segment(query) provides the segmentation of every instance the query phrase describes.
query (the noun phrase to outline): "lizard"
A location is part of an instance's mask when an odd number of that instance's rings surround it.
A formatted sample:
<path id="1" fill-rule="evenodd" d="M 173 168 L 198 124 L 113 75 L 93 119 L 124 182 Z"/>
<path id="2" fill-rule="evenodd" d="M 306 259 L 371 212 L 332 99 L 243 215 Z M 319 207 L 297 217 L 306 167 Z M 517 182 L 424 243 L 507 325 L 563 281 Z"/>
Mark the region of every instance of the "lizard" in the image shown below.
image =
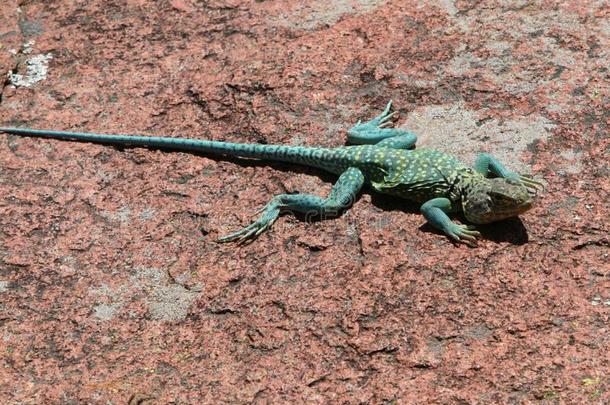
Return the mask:
<path id="1" fill-rule="evenodd" d="M 391 99 L 381 114 L 364 123 L 360 119 L 348 132 L 348 145 L 332 148 L 236 143 L 184 138 L 102 134 L 17 128 L 0 128 L 0 132 L 17 135 L 106 144 L 117 146 L 159 148 L 285 162 L 313 167 L 335 174 L 339 178 L 325 198 L 310 194 L 282 194 L 274 196 L 269 203 L 257 212 L 260 216 L 244 228 L 218 239 L 219 242 L 244 242 L 254 239 L 271 227 L 281 213 L 319 214 L 324 218 L 337 216 L 352 205 L 363 186 L 367 185 L 377 192 L 402 198 L 421 204 L 420 210 L 428 223 L 455 241 L 472 245 L 481 235 L 474 224 L 485 224 L 520 215 L 531 208 L 543 184 L 530 177 L 508 170 L 498 159 L 487 153 L 479 154 L 473 166 L 469 167 L 453 156 L 434 149 L 414 148 L 418 137 L 410 131 L 394 127 L 399 111 L 393 111 Z M 452 221 L 447 214 L 461 211 L 469 224 L 460 224 Z"/>

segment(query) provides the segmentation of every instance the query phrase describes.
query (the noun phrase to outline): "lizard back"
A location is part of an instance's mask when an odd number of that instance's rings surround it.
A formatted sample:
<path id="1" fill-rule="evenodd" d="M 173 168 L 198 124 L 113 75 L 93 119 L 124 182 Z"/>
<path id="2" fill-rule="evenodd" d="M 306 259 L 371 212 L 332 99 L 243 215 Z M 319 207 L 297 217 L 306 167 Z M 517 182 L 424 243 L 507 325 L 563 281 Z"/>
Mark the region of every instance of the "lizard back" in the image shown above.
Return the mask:
<path id="1" fill-rule="evenodd" d="M 446 153 L 431 149 L 424 149 L 410 150 L 386 148 L 370 145 L 339 148 L 331 151 L 332 156 L 328 161 L 327 170 L 339 173 L 351 166 L 359 168 L 363 172 L 366 182 L 372 185 L 377 191 L 418 202 L 423 202 L 435 197 L 446 197 L 453 201 L 458 198 L 456 186 L 462 172 L 470 169 L 456 158 Z"/>

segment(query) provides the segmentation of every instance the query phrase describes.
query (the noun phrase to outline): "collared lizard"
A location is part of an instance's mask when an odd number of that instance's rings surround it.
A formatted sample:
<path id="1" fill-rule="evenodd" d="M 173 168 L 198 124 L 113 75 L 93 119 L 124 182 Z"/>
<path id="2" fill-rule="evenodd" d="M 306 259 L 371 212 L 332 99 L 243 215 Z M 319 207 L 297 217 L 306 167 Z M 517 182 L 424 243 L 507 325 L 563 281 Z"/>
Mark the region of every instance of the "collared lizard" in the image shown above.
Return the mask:
<path id="1" fill-rule="evenodd" d="M 347 132 L 350 146 L 330 148 L 235 143 L 181 138 L 98 134 L 16 128 L 0 128 L 1 133 L 127 146 L 163 148 L 294 163 L 319 168 L 340 176 L 326 198 L 310 194 L 283 194 L 275 196 L 260 212 L 260 217 L 244 228 L 219 239 L 220 242 L 238 241 L 242 242 L 256 237 L 269 228 L 282 212 L 316 213 L 324 217 L 333 216 L 350 207 L 365 184 L 378 192 L 421 203 L 421 212 L 430 224 L 454 240 L 472 244 L 480 234 L 473 226 L 454 223 L 446 214 L 461 211 L 470 223 L 484 224 L 519 215 L 530 208 L 541 184 L 531 178 L 509 171 L 494 157 L 485 153 L 480 154 L 472 169 L 451 155 L 432 149 L 414 149 L 417 137 L 412 133 L 402 129 L 392 128 L 398 112 L 392 112 L 391 100 L 382 113 L 366 123 L 359 122 Z"/>

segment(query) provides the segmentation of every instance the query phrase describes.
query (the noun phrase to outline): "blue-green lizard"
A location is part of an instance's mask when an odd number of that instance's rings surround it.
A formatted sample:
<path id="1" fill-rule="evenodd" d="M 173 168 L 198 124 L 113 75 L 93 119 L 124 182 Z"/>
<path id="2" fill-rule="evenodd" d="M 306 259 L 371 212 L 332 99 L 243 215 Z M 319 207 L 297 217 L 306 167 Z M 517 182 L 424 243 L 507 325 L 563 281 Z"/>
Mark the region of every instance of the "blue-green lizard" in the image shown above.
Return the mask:
<path id="1" fill-rule="evenodd" d="M 283 194 L 275 196 L 260 212 L 259 218 L 243 229 L 218 239 L 222 242 L 237 241 L 241 242 L 254 238 L 269 228 L 282 212 L 314 213 L 324 217 L 335 216 L 351 206 L 363 185 L 368 184 L 376 191 L 421 203 L 421 212 L 430 224 L 454 240 L 472 244 L 480 234 L 473 226 L 457 224 L 451 221 L 447 214 L 461 211 L 470 223 L 484 224 L 520 215 L 531 207 L 541 183 L 508 170 L 496 158 L 484 153 L 480 154 L 473 168 L 468 167 L 452 156 L 432 149 L 413 149 L 417 139 L 413 133 L 393 127 L 397 112 L 392 112 L 391 100 L 382 114 L 365 123 L 359 122 L 348 131 L 348 141 L 352 146 L 328 148 L 234 143 L 181 138 L 99 134 L 13 128 L 0 128 L 5 133 L 117 145 L 163 148 L 286 162 L 319 168 L 338 175 L 338 180 L 326 198 L 308 194 Z"/>

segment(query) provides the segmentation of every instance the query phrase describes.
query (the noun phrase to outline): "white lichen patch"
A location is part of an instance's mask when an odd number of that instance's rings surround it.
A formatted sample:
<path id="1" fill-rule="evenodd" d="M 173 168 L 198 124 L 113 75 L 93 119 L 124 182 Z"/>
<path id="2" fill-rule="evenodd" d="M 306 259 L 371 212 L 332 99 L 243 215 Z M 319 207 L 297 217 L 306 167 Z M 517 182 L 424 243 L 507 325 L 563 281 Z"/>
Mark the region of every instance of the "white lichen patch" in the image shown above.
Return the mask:
<path id="1" fill-rule="evenodd" d="M 48 73 L 48 64 L 50 59 L 52 59 L 52 53 L 42 54 L 34 56 L 26 61 L 26 71 L 24 75 L 10 72 L 8 75 L 10 83 L 16 87 L 30 87 L 46 78 Z"/>
<path id="2" fill-rule="evenodd" d="M 564 163 L 560 169 L 562 171 L 568 174 L 572 174 L 574 175 L 582 173 L 583 167 L 582 152 L 579 152 L 572 150 L 561 151 L 560 156 L 564 159 Z"/>
<path id="3" fill-rule="evenodd" d="M 610 306 L 610 299 L 602 299 L 602 297 L 598 295 L 597 295 L 595 296 L 594 296 L 591 302 L 591 305 L 596 306 L 601 305 Z"/>
<path id="4" fill-rule="evenodd" d="M 123 305 L 123 304 L 119 302 L 114 302 L 116 303 L 108 304 L 102 303 L 95 306 L 93 316 L 100 320 L 104 321 L 108 321 L 114 318 Z"/>
<path id="5" fill-rule="evenodd" d="M 131 278 L 131 283 L 134 287 L 139 288 L 147 294 L 145 299 L 152 319 L 167 321 L 173 321 L 183 319 L 187 316 L 188 310 L 198 294 L 197 292 L 188 290 L 183 286 L 171 281 L 166 273 L 161 270 L 154 268 L 141 268 L 136 275 Z"/>
<path id="6" fill-rule="evenodd" d="M 287 28 L 311 30 L 336 23 L 343 15 L 355 15 L 368 12 L 386 3 L 388 0 L 336 0 L 332 1 L 322 0 L 315 0 L 305 4 L 301 4 L 294 2 L 289 14 L 281 13 L 274 15 L 269 15 L 268 20 L 271 25 L 282 26 Z"/>
<path id="7" fill-rule="evenodd" d="M 35 41 L 31 40 L 23 44 L 22 54 L 31 54 L 33 50 L 33 46 L 35 43 Z"/>
<path id="8" fill-rule="evenodd" d="M 462 101 L 454 104 L 421 107 L 414 110 L 407 117 L 405 123 L 400 127 L 412 131 L 418 135 L 417 147 L 428 147 L 452 154 L 458 157 L 465 163 L 472 164 L 479 152 L 489 152 L 513 170 L 521 172 L 530 172 L 526 164 L 519 159 L 530 144 L 538 140 L 545 140 L 550 136 L 550 131 L 555 125 L 544 117 L 532 114 L 515 120 L 482 119 L 478 112 L 467 109 Z"/>
<path id="9" fill-rule="evenodd" d="M 101 213 L 103 217 L 113 221 L 117 221 L 123 223 L 128 223 L 131 217 L 132 210 L 129 207 L 125 206 L 114 212 L 112 212 L 105 210 Z"/>
<path id="10" fill-rule="evenodd" d="M 184 319 L 188 314 L 188 310 L 199 294 L 198 291 L 187 289 L 176 280 L 171 279 L 167 272 L 156 268 L 140 267 L 135 269 L 135 274 L 130 277 L 129 281 L 116 287 L 110 287 L 104 284 L 97 288 L 91 288 L 89 293 L 99 298 L 94 306 L 92 315 L 100 321 L 109 321 L 116 317 L 127 304 L 135 299 L 142 300 L 147 307 L 151 319 L 162 321 L 173 321 Z"/>
<path id="11" fill-rule="evenodd" d="M 149 208 L 146 208 L 140 212 L 139 216 L 140 220 L 148 220 L 154 218 L 156 210 L 153 208 Z"/>
<path id="12" fill-rule="evenodd" d="M 113 319 L 118 314 L 125 304 L 125 300 L 124 296 L 127 290 L 123 287 L 119 287 L 118 289 L 114 289 L 103 283 L 99 288 L 90 288 L 89 293 L 97 297 L 101 297 L 102 302 L 98 302 L 93 308 L 93 316 L 99 320 L 104 321 L 108 321 Z"/>
<path id="13" fill-rule="evenodd" d="M 451 16 L 455 16 L 459 11 L 456 6 L 454 0 L 419 0 L 417 6 L 419 8 L 423 8 L 431 6 L 435 6 L 445 11 Z"/>

